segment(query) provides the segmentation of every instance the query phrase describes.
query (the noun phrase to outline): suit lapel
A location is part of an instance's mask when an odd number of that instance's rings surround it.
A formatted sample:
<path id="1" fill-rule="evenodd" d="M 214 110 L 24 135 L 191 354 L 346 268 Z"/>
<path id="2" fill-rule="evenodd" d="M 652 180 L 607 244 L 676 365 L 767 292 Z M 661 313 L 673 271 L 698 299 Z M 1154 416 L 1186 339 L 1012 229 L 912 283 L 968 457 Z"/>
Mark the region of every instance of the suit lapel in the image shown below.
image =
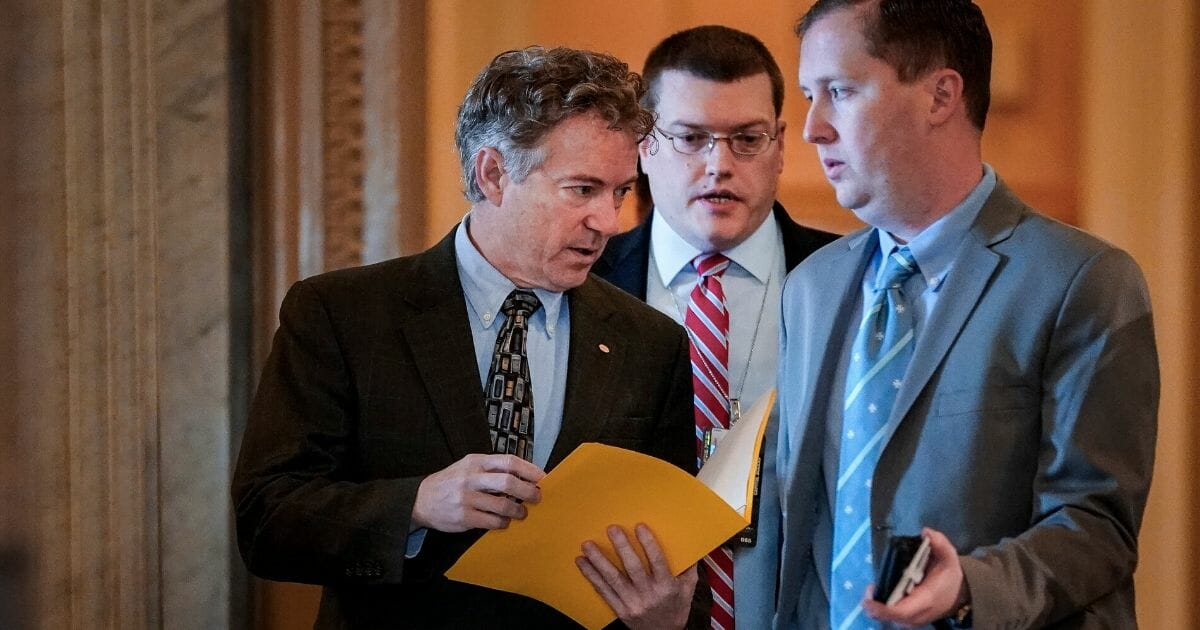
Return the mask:
<path id="1" fill-rule="evenodd" d="M 836 239 L 836 235 L 821 232 L 804 227 L 794 221 L 782 205 L 777 200 L 773 207 L 772 213 L 780 231 L 784 251 L 785 263 L 785 268 L 788 273 L 807 257 L 818 249 Z"/>
<path id="2" fill-rule="evenodd" d="M 631 231 L 612 238 L 593 269 L 593 273 L 643 301 L 646 299 L 649 250 L 650 246 L 650 216 L 645 221 Z"/>
<path id="3" fill-rule="evenodd" d="M 976 308 L 1001 261 L 1001 257 L 992 250 L 992 246 L 1008 237 L 1019 220 L 1023 206 L 1001 181 L 997 181 L 995 189 L 983 206 L 970 231 L 964 239 L 954 265 L 940 290 L 942 295 L 925 325 L 915 347 L 911 363 L 903 385 L 898 393 L 889 424 L 892 431 L 883 437 L 885 447 L 904 416 L 908 413 L 957 338 L 969 317 Z"/>
<path id="4" fill-rule="evenodd" d="M 818 281 L 804 297 L 809 301 L 800 308 L 811 327 L 804 335 L 804 340 L 811 344 L 805 354 L 804 374 L 810 376 L 803 381 L 808 390 L 803 393 L 804 406 L 800 411 L 800 419 L 807 424 L 811 418 L 825 418 L 829 399 L 815 394 L 828 388 L 829 376 L 836 367 L 841 342 L 845 336 L 846 317 L 853 309 L 854 301 L 859 299 L 862 270 L 870 254 L 870 245 L 876 242 L 869 228 L 846 241 L 846 249 L 828 260 L 821 268 L 810 275 Z M 801 431 L 789 436 L 791 453 L 800 453 L 801 440 L 812 438 L 801 434 L 809 431 Z M 823 295 L 832 296 L 831 300 L 822 299 Z M 831 348 L 831 341 L 838 344 Z M 817 424 L 824 427 L 825 421 Z M 781 418 L 781 425 L 787 421 Z"/>
<path id="5" fill-rule="evenodd" d="M 452 230 L 449 236 L 422 255 L 413 275 L 415 279 L 404 298 L 419 311 L 401 324 L 401 333 L 412 349 L 413 358 L 442 427 L 448 444 L 456 460 L 470 453 L 486 453 L 491 451 L 485 420 L 483 395 L 465 300 L 458 275 Z"/>
<path id="6" fill-rule="evenodd" d="M 787 463 L 787 469 L 778 469 L 779 491 L 786 509 L 800 515 L 815 515 L 811 502 L 826 494 L 820 489 L 825 437 L 829 431 L 839 431 L 840 427 L 829 427 L 831 397 L 841 397 L 841 392 L 832 392 L 833 376 L 847 331 L 848 319 L 861 295 L 861 276 L 876 240 L 871 229 L 865 229 L 844 241 L 844 250 L 832 256 L 819 267 L 804 276 L 808 281 L 807 290 L 802 293 L 797 317 L 793 316 L 791 344 L 804 344 L 804 363 L 796 376 L 797 383 L 779 383 L 781 388 L 803 384 L 802 407 L 790 418 L 779 417 L 779 460 Z M 781 580 L 798 582 L 809 561 L 804 557 L 785 557 L 781 561 Z M 781 611 L 789 615 L 798 593 L 794 589 L 786 595 L 781 593 Z M 821 580 L 821 588 L 828 599 L 828 584 Z M 803 522 L 807 516 L 798 516 Z"/>
<path id="7" fill-rule="evenodd" d="M 568 292 L 571 326 L 567 378 L 561 429 L 547 464 L 547 470 L 551 469 L 583 442 L 594 441 L 598 435 L 609 410 L 611 392 L 617 387 L 620 366 L 624 365 L 627 354 L 622 335 L 608 321 L 614 312 L 596 289 L 595 280 L 590 279 L 581 286 Z"/>

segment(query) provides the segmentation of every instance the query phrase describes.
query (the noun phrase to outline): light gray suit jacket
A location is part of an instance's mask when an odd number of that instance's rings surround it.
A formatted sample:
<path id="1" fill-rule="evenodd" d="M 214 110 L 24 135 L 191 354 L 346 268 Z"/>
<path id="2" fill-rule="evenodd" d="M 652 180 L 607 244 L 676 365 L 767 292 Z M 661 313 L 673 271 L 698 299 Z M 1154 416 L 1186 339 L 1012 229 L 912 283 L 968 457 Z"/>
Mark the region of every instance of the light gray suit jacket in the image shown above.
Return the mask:
<path id="1" fill-rule="evenodd" d="M 1137 559 L 1137 539 L 1153 466 L 1159 379 L 1148 292 L 1138 266 L 1126 253 L 1083 232 L 1035 213 L 999 181 L 961 246 L 931 316 L 925 323 L 892 413 L 901 422 L 886 441 L 874 474 L 871 505 L 873 557 L 879 558 L 890 533 L 913 534 L 927 525 L 945 533 L 957 547 L 971 594 L 976 628 L 1135 628 L 1133 574 Z M 780 377 L 779 487 L 784 518 L 779 602 L 774 625 L 784 627 L 800 616 L 815 628 L 827 624 L 828 570 L 814 564 L 815 506 L 826 499 L 822 469 L 828 407 L 832 378 L 869 255 L 870 230 L 861 230 L 818 251 L 789 275 L 784 291 Z"/>

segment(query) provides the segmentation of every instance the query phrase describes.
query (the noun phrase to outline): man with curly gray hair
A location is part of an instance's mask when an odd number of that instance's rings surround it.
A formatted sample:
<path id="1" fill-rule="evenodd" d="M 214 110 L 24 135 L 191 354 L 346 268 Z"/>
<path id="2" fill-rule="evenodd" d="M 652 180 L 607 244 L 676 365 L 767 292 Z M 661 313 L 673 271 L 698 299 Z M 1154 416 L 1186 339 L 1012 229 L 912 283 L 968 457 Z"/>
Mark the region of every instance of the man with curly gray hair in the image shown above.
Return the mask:
<path id="1" fill-rule="evenodd" d="M 484 200 L 484 194 L 476 180 L 475 156 L 485 146 L 495 147 L 503 153 L 510 172 L 520 181 L 546 156 L 540 142 L 557 124 L 576 114 L 591 113 L 603 119 L 611 130 L 624 130 L 640 138 L 649 134 L 653 124 L 652 114 L 637 103 L 645 90 L 641 77 L 630 73 L 626 64 L 612 57 L 565 48 L 545 49 L 537 46 L 501 54 L 475 79 L 459 109 L 456 134 L 456 143 L 462 164 L 464 185 L 468 200 L 477 203 Z"/>
<path id="2" fill-rule="evenodd" d="M 625 293 L 589 275 L 589 269 L 618 227 L 617 212 L 636 179 L 637 144 L 651 129 L 652 116 L 639 105 L 643 81 L 614 57 L 578 50 L 534 47 L 500 54 L 478 75 L 460 106 L 456 138 L 470 212 L 439 244 L 417 255 L 305 279 L 291 288 L 280 311 L 280 325 L 252 410 L 233 483 L 240 551 L 253 573 L 270 579 L 316 583 L 325 587 L 316 627 L 511 628 L 576 627 L 573 621 L 540 601 L 445 579 L 444 573 L 485 530 L 504 528 L 541 499 L 540 479 L 582 442 L 601 442 L 654 455 L 693 472 L 690 364 L 687 339 L 681 327 Z M 582 541 L 579 570 L 628 627 L 679 628 L 707 611 L 694 565 L 674 576 L 651 530 L 640 525 L 632 533 L 613 526 L 608 533 L 622 566 L 611 563 L 591 541 Z"/>

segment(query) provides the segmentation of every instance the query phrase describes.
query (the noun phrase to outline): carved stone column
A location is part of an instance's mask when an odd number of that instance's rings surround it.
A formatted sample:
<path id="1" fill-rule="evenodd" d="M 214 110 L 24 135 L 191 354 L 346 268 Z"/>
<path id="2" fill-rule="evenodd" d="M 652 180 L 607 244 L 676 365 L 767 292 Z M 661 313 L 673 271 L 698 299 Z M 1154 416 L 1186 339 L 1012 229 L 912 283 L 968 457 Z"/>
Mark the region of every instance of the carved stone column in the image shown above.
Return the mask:
<path id="1" fill-rule="evenodd" d="M 281 299 L 293 282 L 324 271 L 379 261 L 423 249 L 425 213 L 424 145 L 425 3 L 388 0 L 310 0 L 303 2 L 277 1 L 256 4 L 251 73 L 254 116 L 253 142 L 254 198 L 254 376 L 268 353 Z M 268 628 L 311 628 L 319 591 L 313 586 L 260 582 L 256 586 L 256 626 Z"/>
<path id="2" fill-rule="evenodd" d="M 208 628 L 229 626 L 228 477 L 229 410 L 228 111 L 227 4 L 219 0 L 199 0 L 164 11 L 150 0 L 70 2 L 17 1 L 5 3 L 3 65 L 6 78 L 2 99 L 4 210 L 0 215 L 6 283 L 3 287 L 6 369 L 15 375 L 4 420 L 21 450 L 0 439 L 24 486 L 9 509 L 28 519 L 22 530 L 29 560 L 23 607 L 33 628 Z"/>
<path id="3" fill-rule="evenodd" d="M 256 317 L 264 334 L 274 329 L 277 308 L 288 287 L 296 280 L 328 270 L 382 260 L 422 249 L 425 211 L 424 174 L 424 3 L 382 0 L 310 0 L 306 2 L 268 2 L 257 5 L 252 66 L 254 125 Z M 259 335 L 256 356 L 262 359 L 269 344 L 269 334 Z"/>

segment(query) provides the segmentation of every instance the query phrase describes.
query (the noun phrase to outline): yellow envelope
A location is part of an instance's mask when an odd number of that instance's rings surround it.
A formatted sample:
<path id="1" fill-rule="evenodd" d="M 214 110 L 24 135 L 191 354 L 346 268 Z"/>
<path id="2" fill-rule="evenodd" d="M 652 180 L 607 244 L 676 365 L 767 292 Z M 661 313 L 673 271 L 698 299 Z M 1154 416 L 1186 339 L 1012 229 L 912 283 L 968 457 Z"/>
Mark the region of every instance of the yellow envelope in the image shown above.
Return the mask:
<path id="1" fill-rule="evenodd" d="M 621 566 L 605 532 L 610 523 L 622 526 L 631 537 L 635 524 L 646 523 L 655 534 L 675 575 L 680 573 L 749 524 L 758 454 L 775 394 L 774 389 L 756 403 L 730 431 L 705 467 L 709 484 L 726 494 L 724 499 L 703 482 L 663 460 L 624 449 L 593 443 L 582 444 L 541 481 L 542 503 L 528 506 L 528 516 L 503 530 L 492 530 L 479 539 L 445 575 L 451 579 L 529 596 L 558 609 L 587 628 L 602 628 L 616 616 L 574 564 L 584 540 L 594 541 L 617 566 Z"/>

